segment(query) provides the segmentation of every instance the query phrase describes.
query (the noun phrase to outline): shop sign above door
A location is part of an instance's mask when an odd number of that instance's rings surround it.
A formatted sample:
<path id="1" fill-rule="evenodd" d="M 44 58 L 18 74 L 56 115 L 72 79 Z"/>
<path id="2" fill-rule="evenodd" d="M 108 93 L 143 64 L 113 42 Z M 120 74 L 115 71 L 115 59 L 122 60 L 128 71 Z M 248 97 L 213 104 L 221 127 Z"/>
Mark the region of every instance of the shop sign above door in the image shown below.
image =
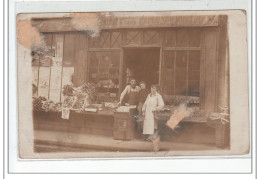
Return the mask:
<path id="1" fill-rule="evenodd" d="M 145 16 L 123 17 L 101 17 L 100 20 L 100 25 L 101 29 L 120 28 L 134 28 L 155 27 L 185 27 L 206 26 L 218 26 L 218 16 L 214 15 L 209 15 L 211 16 Z"/>
<path id="2" fill-rule="evenodd" d="M 219 26 L 219 15 L 197 15 L 193 16 L 189 15 L 183 16 L 104 16 L 100 15 L 98 19 L 98 25 L 100 29 L 131 28 L 146 28 L 155 27 L 159 28 L 162 27 L 202 27 Z M 41 32 L 52 32 L 79 31 L 83 31 L 82 29 L 78 29 L 73 25 L 71 17 L 62 17 L 60 18 L 41 18 L 37 19 L 37 18 L 32 19 L 32 25 L 37 28 Z M 92 29 L 90 29 L 84 29 L 88 31 Z"/>

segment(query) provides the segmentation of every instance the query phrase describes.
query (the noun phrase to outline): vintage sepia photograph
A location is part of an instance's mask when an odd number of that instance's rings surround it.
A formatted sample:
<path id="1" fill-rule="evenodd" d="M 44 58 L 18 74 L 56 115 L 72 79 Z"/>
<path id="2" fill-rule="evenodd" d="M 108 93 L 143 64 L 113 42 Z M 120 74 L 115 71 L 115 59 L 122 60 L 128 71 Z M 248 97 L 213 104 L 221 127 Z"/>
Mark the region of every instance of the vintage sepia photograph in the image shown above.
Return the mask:
<path id="1" fill-rule="evenodd" d="M 232 154 L 232 138 L 241 139 L 240 144 L 245 147 L 236 147 L 239 151 L 233 154 L 249 153 L 249 118 L 243 118 L 244 128 L 240 132 L 232 134 L 232 126 L 236 126 L 240 122 L 231 116 L 240 108 L 232 108 L 230 101 L 232 95 L 230 78 L 232 66 L 231 60 L 236 61 L 231 55 L 230 46 L 232 19 L 242 17 L 239 26 L 244 34 L 246 14 L 242 11 L 237 11 L 233 14 L 222 11 L 178 11 L 174 12 L 125 12 L 49 13 L 17 14 L 17 58 L 19 114 L 19 135 L 20 157 L 30 158 L 28 147 L 32 148 L 32 158 L 55 158 L 55 154 L 61 153 L 70 157 L 98 157 L 103 155 L 107 157 L 149 156 L 215 155 Z M 241 83 L 248 78 L 246 73 L 242 73 Z M 233 88 L 247 94 L 246 85 L 244 90 L 240 88 Z M 245 106 L 245 116 L 248 116 L 248 106 Z M 234 75 L 244 71 L 234 71 Z M 30 131 L 32 135 L 27 135 L 25 131 Z M 238 33 L 236 38 L 243 38 Z M 246 104 L 246 100 L 239 103 Z M 240 65 L 238 58 L 236 64 Z M 247 63 L 246 57 L 243 61 Z"/>

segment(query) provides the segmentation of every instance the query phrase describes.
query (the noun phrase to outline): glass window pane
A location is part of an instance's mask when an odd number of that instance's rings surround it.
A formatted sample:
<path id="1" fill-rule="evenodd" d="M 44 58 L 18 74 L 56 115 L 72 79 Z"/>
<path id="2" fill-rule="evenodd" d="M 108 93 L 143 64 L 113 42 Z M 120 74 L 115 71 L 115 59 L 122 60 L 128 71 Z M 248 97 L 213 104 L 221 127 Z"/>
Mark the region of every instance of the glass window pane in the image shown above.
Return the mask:
<path id="1" fill-rule="evenodd" d="M 95 85 L 98 81 L 98 69 L 96 68 L 90 68 L 89 71 L 89 76 L 90 82 L 95 83 Z"/>
<path id="2" fill-rule="evenodd" d="M 162 83 L 164 84 L 164 94 L 169 95 L 182 95 L 199 96 L 200 80 L 200 51 L 198 50 L 177 50 L 175 51 L 165 51 L 164 54 L 164 62 L 163 64 L 164 70 L 162 71 L 163 77 Z M 172 61 L 170 60 L 173 59 Z"/>
<path id="3" fill-rule="evenodd" d="M 179 51 L 176 51 L 176 68 L 187 68 L 187 51 L 182 51 L 183 50 Z"/>
<path id="4" fill-rule="evenodd" d="M 118 51 L 114 51 L 112 52 L 111 53 L 111 62 L 110 62 L 112 67 L 119 67 L 120 65 L 120 52 Z"/>
<path id="5" fill-rule="evenodd" d="M 118 51 L 114 52 L 108 51 L 100 51 L 96 52 L 89 52 L 89 72 L 88 77 L 89 75 L 89 80 L 97 85 L 97 88 L 98 98 L 100 102 L 109 101 L 113 101 L 117 99 L 119 90 L 119 72 L 120 56 L 120 52 Z"/>
<path id="6" fill-rule="evenodd" d="M 111 56 L 110 58 L 110 52 L 99 52 L 97 53 L 99 60 L 99 67 L 103 67 L 108 68 L 110 65 Z"/>
<path id="7" fill-rule="evenodd" d="M 189 55 L 188 72 L 188 95 L 191 96 L 199 96 L 200 94 L 200 51 L 189 51 Z"/>
<path id="8" fill-rule="evenodd" d="M 98 65 L 99 61 L 97 55 L 97 53 L 95 52 L 89 52 L 89 78 L 90 82 L 95 83 L 95 85 L 98 81 L 98 76 L 99 78 L 98 71 Z"/>
<path id="9" fill-rule="evenodd" d="M 190 96 L 198 96 L 199 98 L 200 94 L 200 82 L 197 80 L 192 80 L 194 81 L 189 81 L 189 85 L 188 94 Z"/>
<path id="10" fill-rule="evenodd" d="M 165 51 L 164 54 L 164 67 L 169 69 L 173 69 L 174 67 L 175 52 L 176 51 Z"/>
<path id="11" fill-rule="evenodd" d="M 162 79 L 163 89 L 163 93 L 166 94 L 173 95 L 174 93 L 174 65 L 175 55 L 175 51 L 164 51 L 164 58 L 163 67 L 164 67 L 162 71 L 163 78 Z"/>
<path id="12" fill-rule="evenodd" d="M 188 75 L 189 79 L 189 82 L 191 80 L 195 80 L 199 81 L 200 77 L 200 71 L 196 71 L 192 70 L 189 69 Z"/>
<path id="13" fill-rule="evenodd" d="M 189 64 L 188 62 L 189 66 L 189 69 L 198 70 L 200 70 L 200 51 L 198 50 L 191 50 L 193 51 L 189 51 Z"/>
<path id="14" fill-rule="evenodd" d="M 175 95 L 187 95 L 187 70 L 177 70 L 176 68 L 175 75 Z"/>

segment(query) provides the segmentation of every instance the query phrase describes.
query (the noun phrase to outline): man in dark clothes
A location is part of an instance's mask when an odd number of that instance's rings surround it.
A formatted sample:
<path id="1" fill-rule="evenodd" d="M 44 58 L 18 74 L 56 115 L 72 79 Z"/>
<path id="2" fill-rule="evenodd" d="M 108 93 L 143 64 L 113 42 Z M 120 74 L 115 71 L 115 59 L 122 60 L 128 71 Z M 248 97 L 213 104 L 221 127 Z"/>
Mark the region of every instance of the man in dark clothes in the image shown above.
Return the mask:
<path id="1" fill-rule="evenodd" d="M 146 89 L 146 83 L 142 81 L 141 83 L 140 81 L 140 86 L 141 90 L 139 91 L 138 98 L 139 101 L 137 109 L 138 109 L 138 113 L 139 119 L 136 121 L 139 122 L 143 121 L 142 118 L 143 120 L 142 113 L 142 108 L 145 101 L 149 93 L 149 90 Z"/>
<path id="2" fill-rule="evenodd" d="M 131 78 L 130 85 L 127 85 L 122 93 L 121 93 L 119 105 L 121 106 L 122 105 L 136 105 L 137 107 L 138 103 L 138 96 L 139 92 L 141 89 L 140 87 L 136 85 L 136 80 L 133 78 L 132 80 Z M 127 97 L 127 101 L 125 104 L 125 97 Z"/>

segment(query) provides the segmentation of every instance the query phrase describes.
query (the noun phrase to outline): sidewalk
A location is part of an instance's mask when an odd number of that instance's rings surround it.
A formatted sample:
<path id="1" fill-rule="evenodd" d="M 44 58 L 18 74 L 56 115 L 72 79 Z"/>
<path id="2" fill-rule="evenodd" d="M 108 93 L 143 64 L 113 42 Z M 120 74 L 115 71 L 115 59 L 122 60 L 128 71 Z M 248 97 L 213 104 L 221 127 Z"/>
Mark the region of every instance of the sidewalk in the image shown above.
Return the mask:
<path id="1" fill-rule="evenodd" d="M 35 148 L 36 152 L 72 152 L 79 151 L 77 152 L 96 151 L 153 151 L 154 147 L 153 143 L 144 141 L 140 139 L 129 141 L 115 140 L 111 137 L 93 135 L 78 133 L 55 132 L 51 131 L 36 130 L 34 132 L 35 144 Z M 159 145 L 159 151 L 167 151 L 172 150 L 176 151 L 181 150 L 220 150 L 213 145 L 184 143 L 170 141 L 158 141 Z"/>

